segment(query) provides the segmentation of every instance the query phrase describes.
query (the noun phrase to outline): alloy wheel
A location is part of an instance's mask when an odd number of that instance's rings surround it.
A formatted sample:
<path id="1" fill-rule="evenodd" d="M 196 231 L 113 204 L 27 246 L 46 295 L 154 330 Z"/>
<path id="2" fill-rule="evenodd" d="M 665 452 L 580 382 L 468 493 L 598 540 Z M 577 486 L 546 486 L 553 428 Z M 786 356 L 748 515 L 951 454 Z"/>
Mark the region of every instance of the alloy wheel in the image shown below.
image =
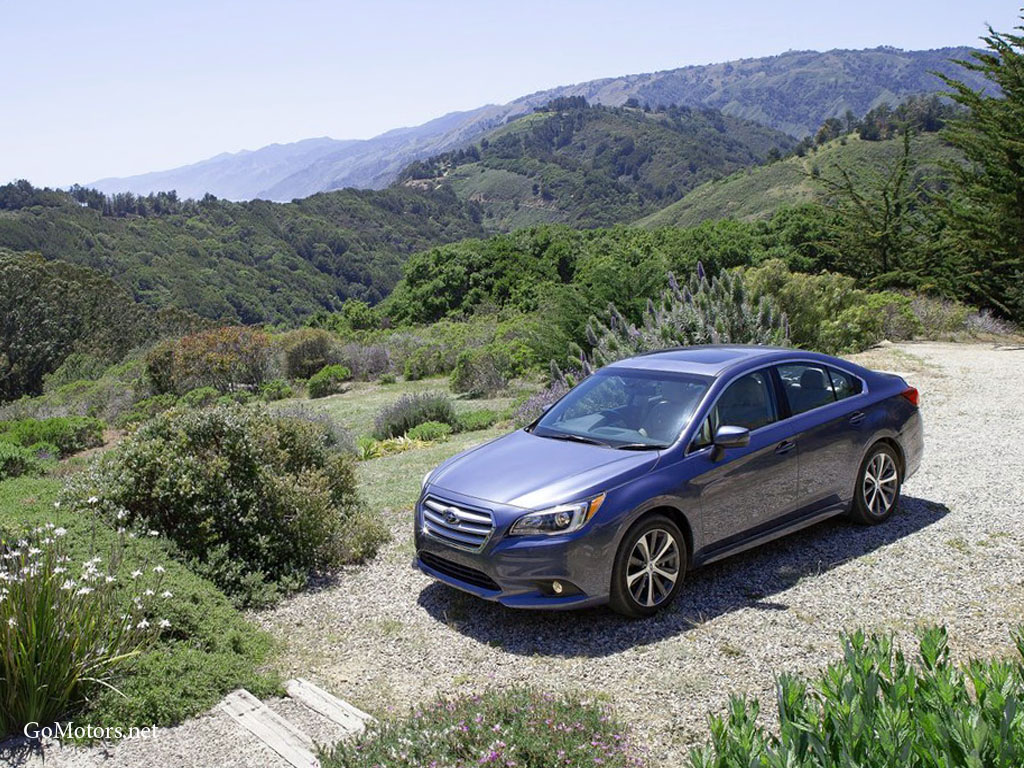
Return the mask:
<path id="1" fill-rule="evenodd" d="M 865 506 L 870 513 L 879 517 L 885 515 L 891 508 L 895 501 L 899 486 L 899 479 L 898 470 L 893 459 L 888 453 L 880 451 L 873 456 L 865 468 L 862 487 L 863 499 Z"/>
<path id="2" fill-rule="evenodd" d="M 626 565 L 626 585 L 631 596 L 638 605 L 649 607 L 657 606 L 671 594 L 680 573 L 680 557 L 679 546 L 674 537 L 667 531 L 661 528 L 653 528 L 642 535 L 634 545 Z"/>

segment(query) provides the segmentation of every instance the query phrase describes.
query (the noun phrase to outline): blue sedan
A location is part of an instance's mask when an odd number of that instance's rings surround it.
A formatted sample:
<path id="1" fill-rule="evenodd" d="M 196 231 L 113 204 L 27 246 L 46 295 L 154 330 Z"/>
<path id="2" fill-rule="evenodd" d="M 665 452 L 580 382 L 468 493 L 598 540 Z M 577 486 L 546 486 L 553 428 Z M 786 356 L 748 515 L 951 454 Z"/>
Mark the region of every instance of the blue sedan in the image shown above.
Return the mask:
<path id="1" fill-rule="evenodd" d="M 902 482 L 919 467 L 924 444 L 917 390 L 895 375 L 875 372 L 836 357 L 792 349 L 718 345 L 665 350 L 622 360 L 594 372 L 527 427 L 450 458 L 427 475 L 415 511 L 415 565 L 427 575 L 466 592 L 513 607 L 563 609 L 609 603 L 613 609 L 632 617 L 648 616 L 668 605 L 678 595 L 687 571 L 843 513 L 859 524 L 882 524 L 897 508 Z"/>

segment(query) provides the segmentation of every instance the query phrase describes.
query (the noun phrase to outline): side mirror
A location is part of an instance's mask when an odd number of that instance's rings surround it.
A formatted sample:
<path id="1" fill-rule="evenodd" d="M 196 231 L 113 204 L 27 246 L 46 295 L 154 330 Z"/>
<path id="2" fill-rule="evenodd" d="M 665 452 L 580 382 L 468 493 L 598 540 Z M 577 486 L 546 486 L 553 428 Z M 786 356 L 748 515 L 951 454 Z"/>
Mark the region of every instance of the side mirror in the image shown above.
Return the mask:
<path id="1" fill-rule="evenodd" d="M 735 448 L 740 448 L 749 445 L 750 439 L 750 430 L 744 427 L 726 425 L 719 427 L 714 436 L 714 448 L 712 454 L 712 460 L 717 461 L 721 459 L 726 449 Z"/>

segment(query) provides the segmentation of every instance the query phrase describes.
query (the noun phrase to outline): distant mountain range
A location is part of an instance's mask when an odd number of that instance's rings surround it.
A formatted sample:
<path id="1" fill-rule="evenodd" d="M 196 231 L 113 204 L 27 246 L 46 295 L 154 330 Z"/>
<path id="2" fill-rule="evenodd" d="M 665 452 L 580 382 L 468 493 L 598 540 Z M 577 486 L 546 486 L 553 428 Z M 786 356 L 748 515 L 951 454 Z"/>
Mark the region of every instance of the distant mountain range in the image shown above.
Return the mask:
<path id="1" fill-rule="evenodd" d="M 396 129 L 367 140 L 312 139 L 217 156 L 191 165 L 129 177 L 103 179 L 86 184 L 107 193 L 128 191 L 141 194 L 175 189 L 181 197 L 200 198 L 207 193 L 232 200 L 261 199 L 284 201 L 347 187 L 382 188 L 393 182 L 408 164 L 465 146 L 489 131 L 554 99 L 581 95 L 590 103 L 620 107 L 635 98 L 637 104 L 715 108 L 729 116 L 749 120 L 799 138 L 812 133 L 826 118 L 852 112 L 859 116 L 880 103 L 897 103 L 910 94 L 939 91 L 943 84 L 932 72 L 950 73 L 980 89 L 986 83 L 980 76 L 954 65 L 950 60 L 968 58 L 972 49 L 965 47 L 912 51 L 884 47 L 864 50 L 800 51 L 773 56 L 590 81 L 527 95 L 504 105 L 488 105 L 470 111 L 452 113 L 415 127 Z"/>

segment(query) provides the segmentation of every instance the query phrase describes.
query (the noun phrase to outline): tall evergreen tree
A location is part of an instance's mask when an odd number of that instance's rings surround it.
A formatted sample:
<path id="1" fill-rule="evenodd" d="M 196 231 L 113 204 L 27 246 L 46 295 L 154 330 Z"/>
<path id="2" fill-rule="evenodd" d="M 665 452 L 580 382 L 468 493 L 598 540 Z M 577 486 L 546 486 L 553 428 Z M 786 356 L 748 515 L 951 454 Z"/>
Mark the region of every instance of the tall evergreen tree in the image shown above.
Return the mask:
<path id="1" fill-rule="evenodd" d="M 989 26 L 989 34 L 983 38 L 989 50 L 974 53 L 972 59 L 957 62 L 967 71 L 982 73 L 991 83 L 992 87 L 976 90 L 953 78 L 942 78 L 952 90 L 952 98 L 968 109 L 968 115 L 950 122 L 945 131 L 945 138 L 964 153 L 967 163 L 950 163 L 954 184 L 944 200 L 943 217 L 946 228 L 945 246 L 961 265 L 963 287 L 970 298 L 980 304 L 993 305 L 1018 321 L 1024 318 L 1024 150 L 1024 34 L 997 33 Z M 1017 26 L 1015 32 L 1024 33 L 1024 26 Z"/>

